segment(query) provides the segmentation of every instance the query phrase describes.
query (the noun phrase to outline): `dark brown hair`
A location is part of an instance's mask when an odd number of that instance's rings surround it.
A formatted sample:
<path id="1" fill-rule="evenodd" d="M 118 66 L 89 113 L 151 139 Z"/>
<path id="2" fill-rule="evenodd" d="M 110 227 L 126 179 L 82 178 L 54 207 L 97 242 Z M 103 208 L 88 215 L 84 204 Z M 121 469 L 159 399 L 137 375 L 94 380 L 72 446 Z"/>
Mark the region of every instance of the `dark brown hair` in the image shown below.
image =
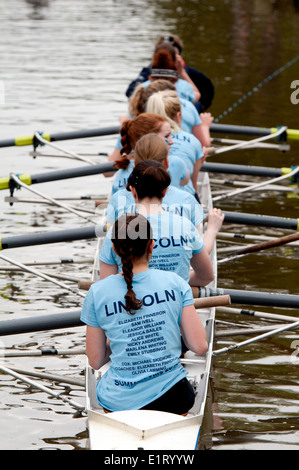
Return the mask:
<path id="1" fill-rule="evenodd" d="M 176 61 L 176 55 L 172 53 L 172 51 L 167 47 L 163 48 L 159 48 L 155 53 L 152 60 L 151 69 L 151 76 L 159 77 L 163 78 L 163 71 L 165 71 L 165 75 L 171 82 L 176 82 L 178 78 L 177 72 Z"/>
<path id="2" fill-rule="evenodd" d="M 127 292 L 125 296 L 125 307 L 127 312 L 132 315 L 138 310 L 142 308 L 142 301 L 137 299 L 133 287 L 133 260 L 140 258 L 146 254 L 150 243 L 153 237 L 151 227 L 149 221 L 143 216 L 139 214 L 125 214 L 118 219 L 113 226 L 112 235 L 112 242 L 117 253 L 121 257 L 123 276 L 127 286 Z"/>
<path id="3" fill-rule="evenodd" d="M 161 201 L 163 191 L 170 185 L 171 179 L 168 173 L 165 168 L 160 162 L 152 160 L 147 160 L 141 162 L 135 166 L 133 170 L 128 179 L 127 189 L 130 189 L 130 186 L 134 187 L 136 190 L 139 201 L 146 197 L 151 198 L 157 197 Z"/>

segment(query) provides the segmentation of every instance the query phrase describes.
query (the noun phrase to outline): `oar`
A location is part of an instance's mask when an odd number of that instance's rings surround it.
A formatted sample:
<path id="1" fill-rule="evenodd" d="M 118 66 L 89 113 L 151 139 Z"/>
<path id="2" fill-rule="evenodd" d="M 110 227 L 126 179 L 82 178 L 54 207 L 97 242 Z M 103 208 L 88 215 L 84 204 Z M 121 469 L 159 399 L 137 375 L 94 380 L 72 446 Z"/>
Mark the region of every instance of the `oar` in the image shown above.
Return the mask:
<path id="1" fill-rule="evenodd" d="M 52 134 L 45 132 L 40 133 L 41 137 L 49 142 L 70 140 L 105 136 L 118 134 L 120 129 L 120 125 L 102 128 L 98 128 L 86 130 L 72 131 L 60 133 L 54 133 Z M 261 127 L 219 124 L 213 123 L 210 129 L 213 133 L 259 136 L 273 135 L 280 129 L 279 127 L 265 128 Z M 0 147 L 22 146 L 33 145 L 37 144 L 34 134 L 21 136 L 0 141 Z M 286 129 L 286 136 L 290 139 L 295 140 L 299 139 L 299 129 Z"/>
<path id="2" fill-rule="evenodd" d="M 290 235 L 284 236 L 271 241 L 262 242 L 254 245 L 248 246 L 242 249 L 238 250 L 232 255 L 224 259 L 219 260 L 218 263 L 219 264 L 239 258 L 251 253 L 255 253 L 260 251 L 277 247 L 282 246 L 295 241 L 299 239 L 299 233 L 295 233 Z"/>
<path id="3" fill-rule="evenodd" d="M 242 141 L 240 142 L 227 147 L 218 147 L 215 151 L 214 153 L 217 154 L 225 153 L 226 152 L 243 148 L 250 148 L 250 145 L 254 146 L 258 143 L 268 140 L 275 137 L 278 138 L 282 135 L 286 133 L 287 129 L 287 127 L 285 126 L 275 130 L 277 131 L 270 135 L 264 135 L 254 139 L 250 141 Z"/>
<path id="4" fill-rule="evenodd" d="M 241 304 L 269 306 L 287 308 L 299 308 L 299 295 L 293 295 L 277 294 L 249 291 L 243 291 L 228 289 L 220 289 L 200 288 L 192 287 L 193 295 L 196 299 L 204 298 L 216 296 L 223 296 L 219 303 L 218 300 L 214 305 L 218 303 L 224 305 L 228 303 L 237 304 Z M 80 321 L 81 310 L 69 312 L 37 316 L 4 321 L 0 321 L 0 336 L 28 333 L 39 331 L 70 328 L 85 325 Z M 196 303 L 197 308 L 202 308 L 203 304 L 198 299 Z"/>
<path id="5" fill-rule="evenodd" d="M 275 237 L 272 237 L 264 235 L 251 234 L 233 233 L 224 232 L 220 231 L 218 235 L 221 240 L 224 239 L 230 239 L 228 240 L 235 239 L 245 241 L 272 241 L 276 239 Z M 292 241 L 291 246 L 299 246 L 299 242 L 293 242 Z"/>
<path id="6" fill-rule="evenodd" d="M 91 239 L 104 236 L 108 229 L 108 225 L 98 225 L 94 226 L 90 226 L 81 228 L 64 230 L 58 231 L 41 233 L 24 235 L 7 237 L 0 237 L 0 250 L 22 247 L 39 245 L 80 240 L 83 239 Z"/>
<path id="7" fill-rule="evenodd" d="M 227 347 L 214 351 L 213 350 L 213 355 L 215 356 L 220 354 L 229 352 L 236 349 L 246 346 L 255 342 L 260 341 L 275 334 L 278 334 L 284 331 L 297 328 L 299 327 L 299 321 L 297 321 L 297 322 L 286 325 L 276 329 L 270 331 L 263 334 L 236 344 L 233 344 Z"/>
<path id="8" fill-rule="evenodd" d="M 82 411 L 85 410 L 85 406 L 81 405 L 70 399 L 61 395 L 61 391 L 60 393 L 56 393 L 47 387 L 23 376 L 16 372 L 2 365 L 0 365 L 0 370 L 4 373 L 12 376 L 22 381 L 23 382 L 28 384 L 40 390 L 45 392 L 51 396 L 52 396 L 61 400 L 65 403 L 66 403 L 75 408 Z"/>
<path id="9" fill-rule="evenodd" d="M 263 136 L 272 135 L 276 133 L 281 127 L 263 128 L 264 127 L 246 126 L 234 125 L 213 123 L 210 128 L 211 132 L 217 133 L 234 134 L 238 135 L 259 136 Z M 286 135 L 288 139 L 295 140 L 299 140 L 299 129 L 286 129 Z"/>
<path id="10" fill-rule="evenodd" d="M 278 182 L 290 177 L 292 178 L 296 176 L 297 177 L 299 171 L 299 167 L 297 167 L 288 175 L 284 175 L 264 182 L 253 184 L 251 186 L 235 190 L 219 196 L 214 198 L 213 201 L 215 202 L 225 198 L 230 198 L 234 196 L 239 194 L 257 189 L 260 189 L 270 184 L 278 183 Z"/>
<path id="11" fill-rule="evenodd" d="M 80 326 L 84 326 L 80 319 L 81 314 L 81 310 L 77 310 L 64 313 L 60 312 L 60 313 L 36 316 L 4 321 L 0 321 L 0 336 L 4 336 L 42 331 L 71 328 Z"/>
<path id="12" fill-rule="evenodd" d="M 237 314 L 245 315 L 254 317 L 259 318 L 272 320 L 279 321 L 290 322 L 294 322 L 298 320 L 299 319 L 297 317 L 277 314 L 270 313 L 250 310 L 245 309 L 241 309 L 219 306 L 221 307 L 217 307 L 218 312 Z"/>
<path id="13" fill-rule="evenodd" d="M 39 350 L 32 351 L 28 350 L 12 350 L 14 351 L 6 350 L 0 350 L 0 357 L 10 357 L 8 358 L 17 357 L 29 357 L 52 356 L 63 356 L 84 355 L 87 349 L 83 348 L 74 349 L 60 350 L 53 347 L 49 347 L 47 348 L 43 348 Z"/>
<path id="14" fill-rule="evenodd" d="M 18 178 L 17 175 L 11 174 L 11 178 L 16 185 L 16 187 L 22 187 L 39 196 L 46 200 L 47 202 L 62 208 L 78 216 L 79 217 L 84 219 L 89 222 L 96 224 L 96 222 L 70 206 L 60 202 L 32 188 Z"/>
<path id="15" fill-rule="evenodd" d="M 81 310 L 71 311 L 71 312 L 52 314 L 42 315 L 33 317 L 29 317 L 0 322 L 0 336 L 4 336 L 17 334 L 28 333 L 39 331 L 43 331 L 76 327 L 85 325 L 80 321 Z M 216 299 L 195 299 L 195 308 L 204 308 L 214 306 L 230 305 L 230 299 L 227 294 Z"/>
<path id="16" fill-rule="evenodd" d="M 256 214 L 241 213 L 226 211 L 222 211 L 225 215 L 224 223 L 239 224 L 255 226 L 268 227 L 286 229 L 299 231 L 299 219 L 286 218 Z"/>
<path id="17" fill-rule="evenodd" d="M 70 169 L 61 170 L 32 175 L 26 174 L 17 174 L 19 180 L 29 186 L 31 185 L 73 178 L 88 176 L 116 171 L 113 166 L 112 162 L 108 163 L 100 164 L 87 166 Z M 11 177 L 0 178 L 0 190 L 15 188 L 17 186 L 16 183 L 12 183 Z"/>
<path id="18" fill-rule="evenodd" d="M 299 295 L 272 293 L 255 291 L 237 290 L 231 289 L 215 288 L 199 287 L 193 295 L 199 298 L 206 297 L 210 297 L 222 295 L 229 295 L 231 299 L 232 304 L 256 305 L 286 308 L 292 308 L 299 309 Z"/>
<path id="19" fill-rule="evenodd" d="M 46 132 L 40 133 L 41 137 L 46 140 L 50 142 L 61 141 L 86 138 L 105 136 L 118 134 L 121 126 L 113 126 L 102 128 L 98 128 L 86 130 L 72 131 L 59 133 L 55 133 L 51 134 Z M 36 139 L 34 134 L 30 134 L 32 135 L 21 136 L 14 138 L 4 140 L 0 141 L 0 147 L 22 146 L 33 145 L 37 144 Z"/>
<path id="20" fill-rule="evenodd" d="M 200 170 L 205 172 L 214 173 L 233 174 L 266 177 L 277 177 L 290 174 L 294 169 L 289 167 L 275 168 L 266 167 L 260 166 L 254 166 L 231 164 L 219 163 L 215 163 L 205 162 Z"/>
<path id="21" fill-rule="evenodd" d="M 54 382 L 68 384 L 83 387 L 85 387 L 85 380 L 83 379 L 73 379 L 69 377 L 66 376 L 56 375 L 45 373 L 14 368 L 10 370 L 12 370 L 17 373 L 28 376 L 40 378 L 46 380 L 52 381 Z"/>
<path id="22" fill-rule="evenodd" d="M 76 289 L 74 289 L 58 281 L 52 277 L 33 268 L 25 265 L 19 262 L 6 257 L 0 254 L 0 259 L 2 259 L 7 262 L 13 264 L 17 266 L 23 270 L 50 282 L 64 289 L 69 291 L 74 294 L 78 295 L 82 297 L 86 297 L 83 294 Z"/>

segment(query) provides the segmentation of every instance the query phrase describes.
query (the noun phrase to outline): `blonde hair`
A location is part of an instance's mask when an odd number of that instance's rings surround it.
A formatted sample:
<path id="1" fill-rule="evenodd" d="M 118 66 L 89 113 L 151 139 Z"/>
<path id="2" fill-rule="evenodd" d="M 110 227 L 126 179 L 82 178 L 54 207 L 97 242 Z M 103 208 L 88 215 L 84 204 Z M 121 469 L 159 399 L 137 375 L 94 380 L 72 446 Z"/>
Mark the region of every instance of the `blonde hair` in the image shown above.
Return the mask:
<path id="1" fill-rule="evenodd" d="M 173 132 L 178 132 L 180 129 L 180 127 L 176 121 L 177 115 L 179 113 L 181 113 L 181 104 L 178 96 L 176 92 L 169 90 L 160 91 L 150 96 L 146 104 L 146 112 L 159 115 L 167 119 L 170 125 Z"/>
<path id="2" fill-rule="evenodd" d="M 150 160 L 154 160 L 163 163 L 168 156 L 168 146 L 166 142 L 158 134 L 151 133 L 142 137 L 136 144 L 134 151 L 134 159 L 136 165 L 143 161 Z"/>

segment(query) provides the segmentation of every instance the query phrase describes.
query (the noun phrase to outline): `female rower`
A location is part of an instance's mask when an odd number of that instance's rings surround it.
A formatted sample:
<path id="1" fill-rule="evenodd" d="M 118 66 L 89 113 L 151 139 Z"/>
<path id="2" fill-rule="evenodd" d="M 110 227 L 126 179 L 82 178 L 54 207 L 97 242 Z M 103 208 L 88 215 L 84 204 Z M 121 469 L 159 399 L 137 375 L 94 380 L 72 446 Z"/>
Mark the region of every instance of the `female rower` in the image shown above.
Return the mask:
<path id="1" fill-rule="evenodd" d="M 122 262 L 122 272 L 118 275 L 111 276 L 92 285 L 85 299 L 82 311 L 81 320 L 87 325 L 86 336 L 86 352 L 90 365 L 97 370 L 111 358 L 111 366 L 98 382 L 96 391 L 99 404 L 107 411 L 113 411 L 137 409 L 157 410 L 179 414 L 186 414 L 194 404 L 194 392 L 186 377 L 186 372 L 180 363 L 181 347 L 181 335 L 188 348 L 201 356 L 207 351 L 207 340 L 206 333 L 193 305 L 194 301 L 190 287 L 184 280 L 174 273 L 148 269 L 148 263 L 153 251 L 154 242 L 149 222 L 141 215 L 124 216 L 114 224 L 112 237 L 113 245 Z M 155 339 L 147 337 L 148 325 L 159 325 Z M 141 347 L 136 337 L 143 338 Z"/>
<path id="2" fill-rule="evenodd" d="M 196 103 L 196 107 L 199 113 L 207 110 L 211 106 L 214 96 L 214 86 L 210 79 L 203 73 L 194 68 L 187 65 L 183 59 L 183 61 L 185 70 L 195 84 L 199 90 L 201 94 L 200 102 Z M 177 54 L 182 57 L 183 43 L 179 36 L 172 34 L 174 35 L 170 35 L 162 36 L 156 41 L 155 46 L 155 51 L 162 43 L 169 42 L 175 49 Z M 148 78 L 150 74 L 151 63 L 148 67 L 144 67 L 140 72 L 137 78 L 130 83 L 126 92 L 127 98 L 131 97 L 133 93 L 139 84 L 145 82 Z"/>
<path id="3" fill-rule="evenodd" d="M 172 134 L 173 144 L 170 150 L 170 154 L 180 158 L 186 163 L 190 173 L 191 179 L 189 183 L 184 189 L 188 191 L 192 194 L 197 197 L 197 186 L 198 174 L 205 160 L 206 155 L 199 141 L 191 134 L 184 131 L 180 128 L 182 116 L 180 100 L 175 92 L 169 90 L 155 93 L 151 95 L 146 104 L 146 111 L 150 113 L 154 113 L 162 116 L 168 119 L 172 129 Z"/>
<path id="4" fill-rule="evenodd" d="M 199 202 L 189 193 L 170 184 L 162 201 L 162 206 L 165 212 L 171 211 L 184 217 L 191 221 L 202 236 L 202 223 L 205 217 L 203 210 Z M 168 149 L 166 142 L 157 135 L 147 134 L 138 141 L 135 146 L 134 156 L 136 164 L 145 160 L 154 160 L 160 162 L 167 171 L 170 165 L 167 156 Z M 106 210 L 106 217 L 109 223 L 114 223 L 123 213 L 132 213 L 136 212 L 136 206 L 134 198 L 131 191 L 124 188 L 112 195 Z M 223 223 L 224 217 L 220 209 L 213 208 L 209 210 L 207 227 L 204 237 L 204 243 L 208 253 L 211 253 L 216 237 Z"/>
<path id="5" fill-rule="evenodd" d="M 193 103 L 183 98 L 179 97 L 182 115 L 181 126 L 182 130 L 192 133 L 201 143 L 204 147 L 210 147 L 211 143 L 210 128 L 213 118 L 210 113 L 202 113 L 199 115 Z M 146 111 L 146 104 L 150 96 L 156 92 L 170 90 L 175 92 L 176 90 L 175 85 L 168 80 L 162 79 L 154 79 L 147 88 L 142 85 L 137 88 L 135 93 L 131 97 L 129 101 L 129 113 L 130 117 L 135 117 Z"/>
<path id="6" fill-rule="evenodd" d="M 148 267 L 168 271 L 174 271 L 193 286 L 204 286 L 210 283 L 214 277 L 213 268 L 209 254 L 197 229 L 189 220 L 172 212 L 163 211 L 162 200 L 170 183 L 170 176 L 161 163 L 149 159 L 136 165 L 129 178 L 128 185 L 136 202 L 135 211 L 147 217 L 152 227 L 155 244 L 153 248 L 153 254 Z M 121 270 L 121 259 L 113 250 L 110 231 L 105 238 L 100 255 L 100 280 Z M 193 269 L 190 273 L 190 263 Z"/>
<path id="7" fill-rule="evenodd" d="M 179 96 L 193 103 L 197 103 L 200 99 L 201 95 L 194 83 L 186 72 L 181 60 L 180 56 L 176 53 L 175 48 L 168 43 L 163 43 L 155 53 L 152 60 L 151 69 L 149 79 L 142 85 L 145 87 L 149 85 L 151 80 L 158 78 L 165 78 L 171 81 L 175 86 Z"/>
<path id="8" fill-rule="evenodd" d="M 131 120 L 127 120 L 123 123 L 120 134 L 121 136 L 121 150 L 119 151 L 119 158 L 115 161 L 115 166 L 118 170 L 113 180 L 112 195 L 119 190 L 126 187 L 127 180 L 134 166 L 134 149 L 137 142 L 141 137 L 152 132 L 156 134 L 167 142 L 169 149 L 172 145 L 171 128 L 167 119 L 163 117 L 148 113 L 144 113 Z M 168 170 L 171 177 L 171 184 L 177 187 L 186 185 L 189 181 L 190 176 L 189 171 L 185 162 L 175 156 L 169 157 L 169 166 Z M 115 157 L 118 154 L 115 152 Z"/>

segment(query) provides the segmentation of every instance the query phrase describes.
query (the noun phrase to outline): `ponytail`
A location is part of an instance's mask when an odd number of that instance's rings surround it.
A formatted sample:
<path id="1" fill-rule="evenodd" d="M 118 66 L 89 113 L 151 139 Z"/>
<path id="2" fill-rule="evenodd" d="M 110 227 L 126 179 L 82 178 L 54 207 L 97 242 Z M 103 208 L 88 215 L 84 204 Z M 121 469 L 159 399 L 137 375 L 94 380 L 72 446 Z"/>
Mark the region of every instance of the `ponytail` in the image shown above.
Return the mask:
<path id="1" fill-rule="evenodd" d="M 168 173 L 165 168 L 160 162 L 152 160 L 145 160 L 136 165 L 133 170 L 128 179 L 127 186 L 128 191 L 132 185 L 136 190 L 137 196 L 140 201 L 145 198 L 156 198 L 162 201 L 163 195 L 163 191 L 170 185 L 171 179 Z"/>
<path id="2" fill-rule="evenodd" d="M 127 286 L 127 292 L 125 296 L 125 308 L 128 313 L 132 315 L 138 310 L 142 308 L 142 301 L 137 299 L 133 287 L 133 261 L 144 256 L 148 250 L 149 244 L 152 239 L 152 231 L 149 221 L 141 215 L 137 214 L 129 215 L 127 214 L 120 217 L 114 224 L 112 234 L 112 240 L 116 253 L 121 257 L 123 276 Z"/>
<path id="3" fill-rule="evenodd" d="M 177 132 L 181 129 L 176 121 L 177 116 L 181 111 L 181 104 L 178 96 L 176 92 L 171 90 L 165 90 L 163 91 L 159 91 L 151 95 L 148 100 L 146 104 L 146 112 L 157 114 L 167 119 L 170 125 L 173 132 Z"/>

